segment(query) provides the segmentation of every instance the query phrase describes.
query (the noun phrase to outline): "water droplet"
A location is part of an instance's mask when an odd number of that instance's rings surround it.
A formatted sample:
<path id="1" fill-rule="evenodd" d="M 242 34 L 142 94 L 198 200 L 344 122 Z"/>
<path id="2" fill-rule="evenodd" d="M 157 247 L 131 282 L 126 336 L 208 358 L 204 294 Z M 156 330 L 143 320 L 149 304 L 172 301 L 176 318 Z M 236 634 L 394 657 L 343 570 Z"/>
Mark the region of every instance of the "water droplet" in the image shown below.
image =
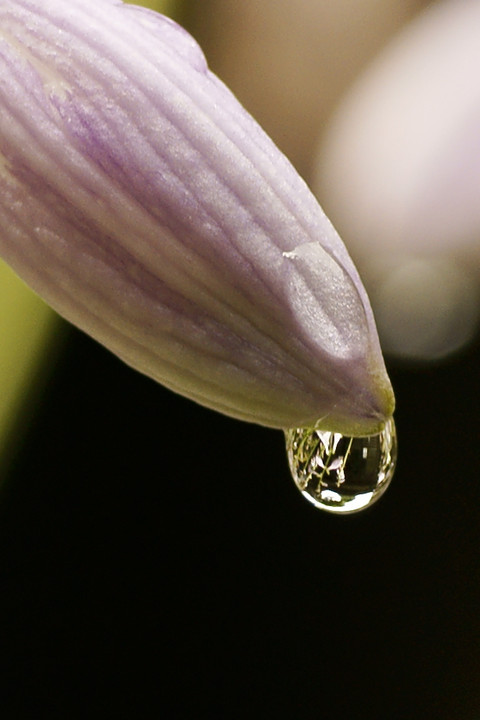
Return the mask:
<path id="1" fill-rule="evenodd" d="M 311 428 L 299 428 L 285 431 L 288 460 L 295 483 L 306 499 L 318 508 L 334 513 L 344 514 L 356 512 L 369 506 L 381 496 L 388 486 L 394 473 L 396 458 L 396 436 L 394 420 L 390 419 L 380 434 L 366 437 L 346 437 L 339 433 Z"/>

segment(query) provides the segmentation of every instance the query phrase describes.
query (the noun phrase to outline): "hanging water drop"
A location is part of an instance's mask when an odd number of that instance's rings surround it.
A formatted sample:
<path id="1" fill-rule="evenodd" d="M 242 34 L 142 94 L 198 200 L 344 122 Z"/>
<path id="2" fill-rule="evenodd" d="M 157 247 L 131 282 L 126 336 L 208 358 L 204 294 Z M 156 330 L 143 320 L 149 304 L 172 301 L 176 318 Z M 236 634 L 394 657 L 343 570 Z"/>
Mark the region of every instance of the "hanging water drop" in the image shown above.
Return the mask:
<path id="1" fill-rule="evenodd" d="M 396 436 L 394 420 L 390 419 L 380 434 L 364 437 L 346 437 L 339 433 L 312 428 L 298 428 L 285 431 L 287 452 L 291 472 L 297 486 L 307 500 L 319 508 L 333 513 L 346 514 L 359 511 L 369 506 L 381 496 L 388 486 L 394 473 L 396 458 Z"/>

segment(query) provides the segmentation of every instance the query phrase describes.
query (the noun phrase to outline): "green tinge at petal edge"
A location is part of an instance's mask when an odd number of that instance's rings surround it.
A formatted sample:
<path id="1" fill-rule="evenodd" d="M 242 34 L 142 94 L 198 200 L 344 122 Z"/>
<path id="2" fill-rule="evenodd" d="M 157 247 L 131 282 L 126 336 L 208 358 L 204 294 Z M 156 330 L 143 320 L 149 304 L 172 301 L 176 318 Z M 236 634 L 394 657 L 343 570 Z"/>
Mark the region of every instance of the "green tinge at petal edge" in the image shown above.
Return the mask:
<path id="1" fill-rule="evenodd" d="M 172 15 L 173 7 L 174 5 L 178 5 L 178 0 L 175 3 L 175 0 L 128 0 L 128 3 L 142 6 L 170 16 Z"/>
<path id="2" fill-rule="evenodd" d="M 16 439 L 13 434 L 13 428 L 20 425 L 22 409 L 26 408 L 26 403 L 34 381 L 42 363 L 48 361 L 48 346 L 54 339 L 54 334 L 60 323 L 55 313 L 22 282 L 14 274 L 4 263 L 0 260 L 0 473 L 2 475 Z M 179 5 L 178 0 L 140 0 L 134 3 L 172 16 L 174 7 Z"/>
<path id="3" fill-rule="evenodd" d="M 4 471 L 4 465 L 15 439 L 12 435 L 12 426 L 20 419 L 19 414 L 24 406 L 33 381 L 37 373 L 42 360 L 46 360 L 47 345 L 60 322 L 55 313 L 26 286 L 19 280 L 8 266 L 1 262 L 0 267 L 0 448 L 0 470 Z"/>

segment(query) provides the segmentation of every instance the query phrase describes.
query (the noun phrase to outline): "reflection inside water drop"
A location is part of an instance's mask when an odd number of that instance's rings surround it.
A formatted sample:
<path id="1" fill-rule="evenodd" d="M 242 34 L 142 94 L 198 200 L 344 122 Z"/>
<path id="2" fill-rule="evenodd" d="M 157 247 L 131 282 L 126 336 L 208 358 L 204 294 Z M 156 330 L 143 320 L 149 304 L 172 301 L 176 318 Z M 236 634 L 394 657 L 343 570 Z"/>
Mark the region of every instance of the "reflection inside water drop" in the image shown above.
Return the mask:
<path id="1" fill-rule="evenodd" d="M 368 507 L 380 497 L 388 486 L 394 473 L 396 458 L 396 436 L 394 420 L 390 419 L 380 434 L 366 437 L 347 437 L 338 433 L 312 428 L 299 428 L 285 431 L 288 460 L 295 483 L 304 496 L 318 508 L 335 513 L 352 513 Z"/>

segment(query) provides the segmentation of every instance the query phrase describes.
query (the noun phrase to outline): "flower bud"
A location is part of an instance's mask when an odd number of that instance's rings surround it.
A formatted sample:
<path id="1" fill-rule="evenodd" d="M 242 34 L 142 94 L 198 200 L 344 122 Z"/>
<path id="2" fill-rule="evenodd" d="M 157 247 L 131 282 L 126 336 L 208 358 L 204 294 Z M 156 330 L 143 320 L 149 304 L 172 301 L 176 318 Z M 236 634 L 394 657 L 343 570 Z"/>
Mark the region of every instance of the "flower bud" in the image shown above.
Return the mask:
<path id="1" fill-rule="evenodd" d="M 130 364 L 173 390 L 226 414 L 273 427 L 304 426 L 320 419 L 327 428 L 354 435 L 377 432 L 393 411 L 393 395 L 383 362 L 371 309 L 360 279 L 338 235 L 295 170 L 209 68 L 195 40 L 170 20 L 151 11 L 109 0 L 8 0 L 0 4 L 0 253 L 29 285 L 59 312 Z"/>

